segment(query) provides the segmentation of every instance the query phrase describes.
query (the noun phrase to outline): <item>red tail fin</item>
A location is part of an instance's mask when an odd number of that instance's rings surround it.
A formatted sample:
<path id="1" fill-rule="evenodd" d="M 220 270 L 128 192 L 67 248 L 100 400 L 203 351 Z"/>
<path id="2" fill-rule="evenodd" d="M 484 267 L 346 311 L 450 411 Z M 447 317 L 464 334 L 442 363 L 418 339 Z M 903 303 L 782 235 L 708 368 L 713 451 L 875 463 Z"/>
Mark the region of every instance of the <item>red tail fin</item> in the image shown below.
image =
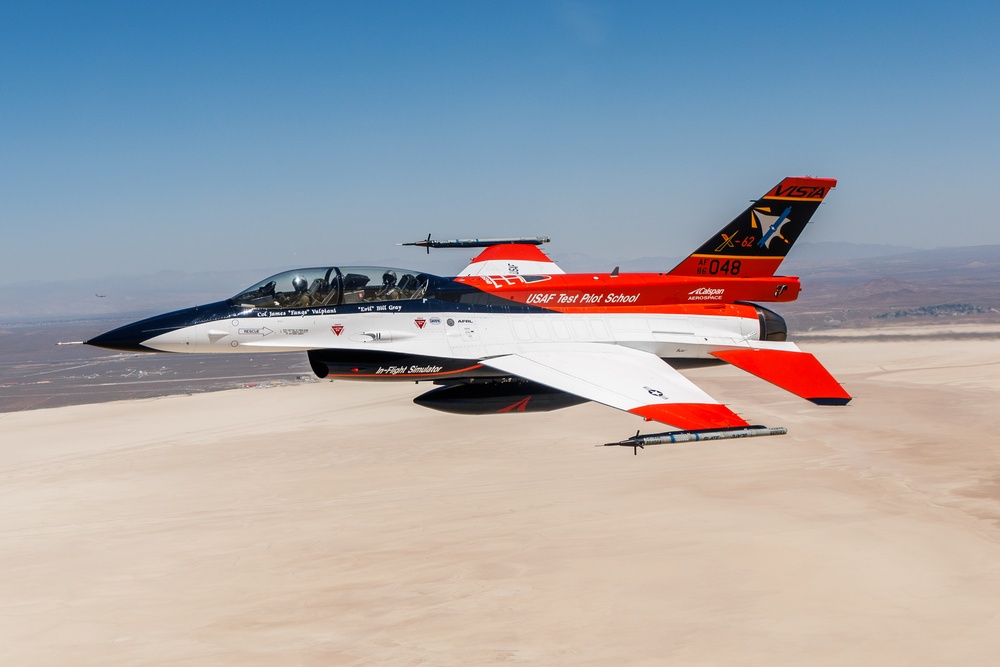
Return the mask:
<path id="1" fill-rule="evenodd" d="M 805 177 L 787 177 L 753 204 L 671 271 L 669 275 L 692 276 L 744 277 L 766 277 L 774 275 L 781 262 L 824 198 L 837 184 L 836 179 Z"/>

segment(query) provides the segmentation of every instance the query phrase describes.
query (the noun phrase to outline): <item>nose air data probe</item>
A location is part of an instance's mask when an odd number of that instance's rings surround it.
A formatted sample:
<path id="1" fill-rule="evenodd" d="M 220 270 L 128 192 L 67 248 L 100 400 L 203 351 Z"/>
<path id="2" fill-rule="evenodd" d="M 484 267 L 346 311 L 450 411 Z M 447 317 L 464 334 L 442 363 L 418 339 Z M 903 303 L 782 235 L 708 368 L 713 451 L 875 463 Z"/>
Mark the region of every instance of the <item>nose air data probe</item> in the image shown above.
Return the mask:
<path id="1" fill-rule="evenodd" d="M 420 405 L 452 413 L 477 414 L 547 411 L 593 400 L 678 430 L 635 437 L 609 444 L 637 448 L 660 443 L 781 434 L 785 429 L 753 426 L 695 385 L 674 367 L 726 362 L 818 405 L 845 405 L 852 399 L 814 356 L 788 341 L 785 320 L 761 303 L 794 301 L 800 292 L 799 278 L 774 275 L 778 267 L 836 180 L 790 176 L 766 193 L 668 273 L 565 273 L 538 246 L 547 238 L 427 240 L 405 245 L 432 247 L 483 247 L 483 251 L 455 278 L 389 267 L 331 266 L 300 269 L 273 275 L 227 300 L 144 319 L 92 338 L 86 344 L 121 351 L 216 353 L 305 352 L 317 377 L 351 380 L 431 382 L 438 386 L 414 400 Z"/>

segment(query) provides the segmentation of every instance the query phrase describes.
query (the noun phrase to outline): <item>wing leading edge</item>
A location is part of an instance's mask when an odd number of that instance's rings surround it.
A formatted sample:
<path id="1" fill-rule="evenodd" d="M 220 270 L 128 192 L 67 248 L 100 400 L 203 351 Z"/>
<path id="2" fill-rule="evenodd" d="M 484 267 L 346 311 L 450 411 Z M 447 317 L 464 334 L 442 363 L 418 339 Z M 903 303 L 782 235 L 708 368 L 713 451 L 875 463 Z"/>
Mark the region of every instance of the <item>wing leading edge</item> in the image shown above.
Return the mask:
<path id="1" fill-rule="evenodd" d="M 747 426 L 746 422 L 724 405 L 719 403 L 676 370 L 653 354 L 616 345 L 596 343 L 575 343 L 555 347 L 541 346 L 524 349 L 518 353 L 481 360 L 484 365 L 622 410 L 685 430 Z"/>

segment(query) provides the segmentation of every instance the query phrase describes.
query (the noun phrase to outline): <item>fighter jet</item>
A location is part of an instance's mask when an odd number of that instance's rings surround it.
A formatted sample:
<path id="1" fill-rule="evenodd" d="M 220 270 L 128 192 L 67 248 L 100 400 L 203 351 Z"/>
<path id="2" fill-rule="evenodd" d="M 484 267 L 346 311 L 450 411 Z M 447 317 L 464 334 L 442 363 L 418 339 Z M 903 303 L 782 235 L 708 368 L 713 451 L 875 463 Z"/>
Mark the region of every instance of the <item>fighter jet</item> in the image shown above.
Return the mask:
<path id="1" fill-rule="evenodd" d="M 539 247 L 545 237 L 415 242 L 421 247 L 483 247 L 482 252 L 456 277 L 443 277 L 399 268 L 338 265 L 291 270 L 266 278 L 229 299 L 145 319 L 94 337 L 86 344 L 121 351 L 211 353 L 305 352 L 317 377 L 348 380 L 430 382 L 438 386 L 414 400 L 421 405 L 449 412 L 477 414 L 547 411 L 591 400 L 676 429 L 608 444 L 636 447 L 668 441 L 773 435 L 785 430 L 752 425 L 691 382 L 677 368 L 727 363 L 819 405 L 846 405 L 852 398 L 814 356 L 787 340 L 787 323 L 763 303 L 793 301 L 800 292 L 799 278 L 774 275 L 785 256 L 837 180 L 828 178 L 788 177 L 766 193 L 669 272 L 565 274 Z"/>

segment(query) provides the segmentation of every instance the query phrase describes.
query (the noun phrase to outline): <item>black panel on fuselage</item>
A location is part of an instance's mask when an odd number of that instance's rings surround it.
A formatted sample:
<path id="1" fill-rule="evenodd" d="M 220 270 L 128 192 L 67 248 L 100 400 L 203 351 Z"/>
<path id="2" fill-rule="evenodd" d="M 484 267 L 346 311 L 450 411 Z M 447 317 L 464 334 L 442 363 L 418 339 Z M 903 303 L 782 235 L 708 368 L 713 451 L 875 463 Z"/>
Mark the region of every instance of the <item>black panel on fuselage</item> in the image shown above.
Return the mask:
<path id="1" fill-rule="evenodd" d="M 497 377 L 501 375 L 497 370 L 480 365 L 477 360 L 438 357 L 383 351 L 331 349 L 307 351 L 312 370 L 319 378 L 370 380 L 374 379 L 410 381 L 446 377 Z"/>

